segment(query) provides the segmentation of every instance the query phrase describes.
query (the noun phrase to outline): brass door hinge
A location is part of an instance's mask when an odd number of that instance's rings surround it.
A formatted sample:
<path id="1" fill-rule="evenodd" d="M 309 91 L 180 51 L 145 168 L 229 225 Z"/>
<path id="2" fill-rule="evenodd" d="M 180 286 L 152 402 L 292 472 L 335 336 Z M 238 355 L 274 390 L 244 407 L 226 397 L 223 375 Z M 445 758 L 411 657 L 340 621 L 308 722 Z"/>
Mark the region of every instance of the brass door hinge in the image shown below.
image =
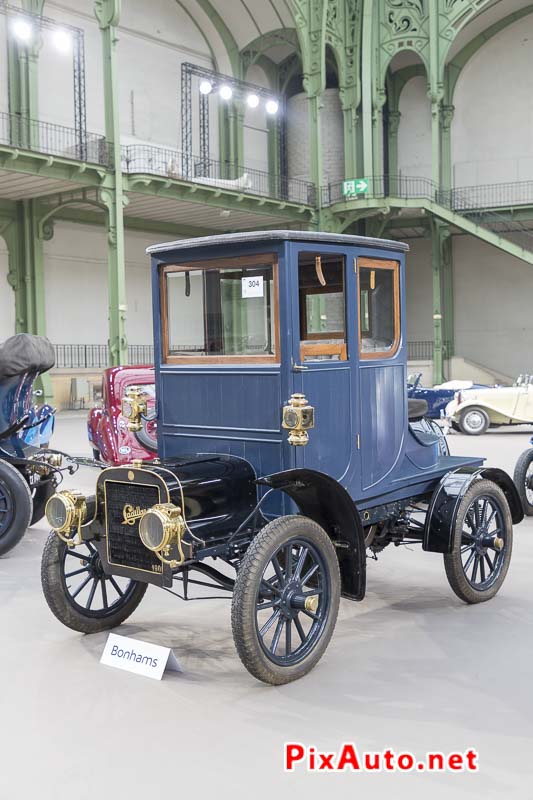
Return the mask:
<path id="1" fill-rule="evenodd" d="M 358 432 L 356 439 L 356 443 L 358 451 L 360 448 L 360 434 Z"/>

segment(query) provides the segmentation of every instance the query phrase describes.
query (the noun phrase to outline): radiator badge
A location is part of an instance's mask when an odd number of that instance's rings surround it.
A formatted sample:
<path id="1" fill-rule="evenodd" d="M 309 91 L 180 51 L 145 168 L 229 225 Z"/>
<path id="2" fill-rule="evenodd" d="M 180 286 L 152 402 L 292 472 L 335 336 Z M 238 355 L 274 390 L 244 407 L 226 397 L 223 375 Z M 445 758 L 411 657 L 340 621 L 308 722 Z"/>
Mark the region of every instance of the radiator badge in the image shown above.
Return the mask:
<path id="1" fill-rule="evenodd" d="M 123 520 L 121 524 L 126 525 L 134 525 L 137 520 L 138 520 L 146 513 L 147 509 L 143 509 L 139 506 L 133 506 L 130 504 L 126 504 L 123 509 Z"/>

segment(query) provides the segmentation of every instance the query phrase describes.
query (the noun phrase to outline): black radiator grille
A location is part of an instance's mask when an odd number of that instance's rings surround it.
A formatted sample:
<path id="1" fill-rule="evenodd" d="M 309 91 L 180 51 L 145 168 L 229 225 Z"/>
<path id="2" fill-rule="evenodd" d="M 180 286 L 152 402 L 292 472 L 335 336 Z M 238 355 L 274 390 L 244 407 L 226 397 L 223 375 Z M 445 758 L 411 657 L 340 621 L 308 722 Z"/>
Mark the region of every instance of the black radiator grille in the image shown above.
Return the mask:
<path id="1" fill-rule="evenodd" d="M 161 563 L 154 553 L 145 548 L 139 536 L 139 511 L 145 511 L 160 501 L 158 486 L 149 485 L 128 484 L 106 481 L 105 485 L 107 532 L 107 545 L 108 559 L 111 564 L 125 566 L 150 572 L 162 572 Z M 129 519 L 129 524 L 125 522 L 125 518 Z"/>

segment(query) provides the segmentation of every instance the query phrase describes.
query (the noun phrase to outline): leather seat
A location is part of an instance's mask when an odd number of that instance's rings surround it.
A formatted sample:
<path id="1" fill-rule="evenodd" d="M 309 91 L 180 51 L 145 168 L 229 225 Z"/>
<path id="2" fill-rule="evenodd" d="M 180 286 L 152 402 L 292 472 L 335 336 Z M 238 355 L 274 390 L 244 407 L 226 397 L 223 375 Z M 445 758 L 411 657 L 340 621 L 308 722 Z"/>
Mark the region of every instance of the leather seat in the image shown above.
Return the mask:
<path id="1" fill-rule="evenodd" d="M 422 399 L 412 398 L 408 398 L 408 421 L 414 421 L 422 419 L 428 412 L 428 405 L 426 401 Z"/>

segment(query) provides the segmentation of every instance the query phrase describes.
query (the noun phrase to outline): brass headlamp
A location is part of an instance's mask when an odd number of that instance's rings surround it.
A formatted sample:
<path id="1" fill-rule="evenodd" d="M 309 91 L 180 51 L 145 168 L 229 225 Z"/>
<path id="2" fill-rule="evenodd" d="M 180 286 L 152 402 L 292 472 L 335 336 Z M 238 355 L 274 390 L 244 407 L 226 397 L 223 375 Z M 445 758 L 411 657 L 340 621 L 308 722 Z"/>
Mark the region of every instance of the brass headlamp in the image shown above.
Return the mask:
<path id="1" fill-rule="evenodd" d="M 181 508 L 170 503 L 158 504 L 147 511 L 142 517 L 139 524 L 139 535 L 145 547 L 154 552 L 162 563 L 174 568 L 182 564 L 185 559 L 182 547 L 182 538 L 186 528 Z M 169 558 L 172 545 L 176 545 L 179 556 L 179 560 Z"/>
<path id="2" fill-rule="evenodd" d="M 50 497 L 45 508 L 45 512 L 48 523 L 62 541 L 71 546 L 76 546 L 82 543 L 81 528 L 87 519 L 88 513 L 87 499 L 81 492 L 64 490 Z M 73 538 L 67 534 L 72 534 L 73 529 L 77 529 L 77 535 Z"/>
<path id="3" fill-rule="evenodd" d="M 294 393 L 289 400 L 288 405 L 284 406 L 282 418 L 282 427 L 291 431 L 288 438 L 289 444 L 297 446 L 305 445 L 309 442 L 308 430 L 314 427 L 314 408 L 309 405 L 305 395 L 298 393 Z"/>
<path id="4" fill-rule="evenodd" d="M 122 415 L 129 420 L 127 428 L 131 431 L 140 431 L 142 427 L 141 417 L 147 414 L 147 407 L 146 394 L 142 388 L 134 386 L 127 388 L 125 397 L 122 398 L 121 409 Z"/>

